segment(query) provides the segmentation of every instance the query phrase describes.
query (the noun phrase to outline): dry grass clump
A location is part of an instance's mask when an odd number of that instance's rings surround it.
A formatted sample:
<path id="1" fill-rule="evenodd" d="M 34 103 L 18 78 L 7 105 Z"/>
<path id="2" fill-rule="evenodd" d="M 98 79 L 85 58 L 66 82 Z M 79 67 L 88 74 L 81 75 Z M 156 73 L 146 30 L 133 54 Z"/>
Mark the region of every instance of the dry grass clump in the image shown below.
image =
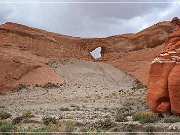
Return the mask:
<path id="1" fill-rule="evenodd" d="M 159 118 L 157 114 L 150 112 L 142 111 L 140 112 L 136 112 L 135 115 L 134 113 L 132 117 L 134 121 L 140 121 L 142 123 L 153 123 L 159 120 Z"/>

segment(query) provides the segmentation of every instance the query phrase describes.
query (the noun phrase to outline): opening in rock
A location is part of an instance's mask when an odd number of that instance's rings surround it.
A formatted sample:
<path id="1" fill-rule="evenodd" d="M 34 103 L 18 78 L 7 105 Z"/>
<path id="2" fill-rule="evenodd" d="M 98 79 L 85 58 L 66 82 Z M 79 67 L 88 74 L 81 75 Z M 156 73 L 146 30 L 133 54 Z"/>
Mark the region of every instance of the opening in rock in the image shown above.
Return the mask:
<path id="1" fill-rule="evenodd" d="M 102 48 L 100 47 L 98 47 L 95 49 L 91 52 L 90 52 L 94 59 L 95 58 L 96 59 L 101 57 L 101 52 Z"/>

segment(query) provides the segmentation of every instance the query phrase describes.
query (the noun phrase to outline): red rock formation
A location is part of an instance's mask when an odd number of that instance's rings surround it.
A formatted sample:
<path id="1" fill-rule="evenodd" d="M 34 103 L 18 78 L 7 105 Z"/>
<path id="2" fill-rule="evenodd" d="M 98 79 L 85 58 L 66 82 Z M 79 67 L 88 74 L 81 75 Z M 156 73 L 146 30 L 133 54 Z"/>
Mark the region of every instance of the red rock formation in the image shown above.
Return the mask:
<path id="1" fill-rule="evenodd" d="M 42 85 L 48 82 L 57 83 L 63 83 L 63 80 L 57 75 L 56 75 L 54 71 L 46 65 L 44 64 L 45 62 L 45 60 L 41 59 L 36 56 L 34 56 L 31 54 L 27 52 L 22 53 L 17 50 L 11 49 L 13 50 L 1 50 L 0 53 L 0 64 L 1 68 L 0 73 L 0 85 L 1 91 L 6 91 L 4 90 L 10 89 L 16 86 L 20 83 L 28 85 L 31 84 L 40 84 Z"/>
<path id="2" fill-rule="evenodd" d="M 151 65 L 151 68 L 149 73 L 150 75 L 149 80 L 147 97 L 147 101 L 151 110 L 154 112 L 164 113 L 171 112 L 176 115 L 180 115 L 180 51 L 179 53 L 180 47 L 180 21 L 178 18 L 174 18 L 172 21 L 173 24 L 177 26 L 175 27 L 174 32 L 170 34 L 166 40 L 164 48 L 163 48 L 158 57 L 155 58 Z"/>
<path id="3" fill-rule="evenodd" d="M 161 22 L 139 32 L 134 34 L 130 34 L 118 35 L 105 38 L 83 38 L 67 36 L 54 33 L 48 32 L 47 31 L 29 27 L 22 25 L 8 22 L 0 26 L 0 55 L 3 57 L 0 57 L 1 72 L 0 77 L 0 90 L 6 90 L 13 87 L 22 80 L 26 83 L 28 83 L 25 76 L 28 74 L 28 78 L 34 79 L 35 78 L 34 73 L 35 71 L 40 69 L 44 70 L 45 62 L 53 60 L 59 60 L 73 58 L 89 60 L 94 60 L 90 53 L 93 50 L 98 47 L 102 47 L 102 57 L 96 61 L 108 63 L 130 74 L 134 77 L 138 79 L 146 84 L 147 82 L 148 74 L 150 63 L 159 52 L 169 34 L 173 31 L 175 27 L 174 23 L 168 21 L 166 22 Z M 61 82 L 63 81 L 56 76 L 55 82 Z M 42 78 L 46 75 L 40 74 Z M 18 59 L 14 62 L 14 58 Z M 54 80 L 53 77 L 49 80 Z M 47 72 L 54 74 L 53 72 Z M 48 75 L 52 77 L 53 75 Z M 49 68 L 49 70 L 53 70 Z M 38 81 L 38 79 L 34 80 Z"/>

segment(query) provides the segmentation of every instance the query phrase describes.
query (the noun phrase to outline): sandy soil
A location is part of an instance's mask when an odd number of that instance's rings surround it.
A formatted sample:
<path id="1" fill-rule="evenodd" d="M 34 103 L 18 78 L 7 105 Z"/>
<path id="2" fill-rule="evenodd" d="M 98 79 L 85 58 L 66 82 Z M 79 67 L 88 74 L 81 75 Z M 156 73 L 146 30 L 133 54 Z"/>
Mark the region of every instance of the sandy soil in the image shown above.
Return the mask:
<path id="1" fill-rule="evenodd" d="M 145 91 L 140 91 L 136 92 L 131 90 L 134 80 L 132 77 L 109 65 L 108 64 L 91 62 L 80 60 L 71 60 L 67 61 L 51 62 L 49 64 L 55 71 L 58 74 L 63 78 L 65 82 L 60 88 L 56 88 L 48 89 L 39 87 L 31 86 L 18 92 L 11 92 L 6 95 L 2 95 L 0 99 L 0 105 L 10 112 L 15 116 L 19 115 L 24 110 L 29 109 L 33 111 L 37 115 L 52 115 L 57 117 L 60 115 L 64 115 L 65 118 L 75 118 L 80 119 L 84 118 L 88 119 L 96 113 L 94 110 L 100 110 L 104 108 L 116 108 L 121 106 L 122 104 L 130 99 L 141 99 L 145 98 Z M 75 107 L 77 107 L 84 111 L 78 111 L 74 109 L 74 111 L 64 111 L 62 113 L 62 108 L 68 108 L 71 110 Z M 99 117 L 109 114 L 101 111 L 97 111 Z"/>

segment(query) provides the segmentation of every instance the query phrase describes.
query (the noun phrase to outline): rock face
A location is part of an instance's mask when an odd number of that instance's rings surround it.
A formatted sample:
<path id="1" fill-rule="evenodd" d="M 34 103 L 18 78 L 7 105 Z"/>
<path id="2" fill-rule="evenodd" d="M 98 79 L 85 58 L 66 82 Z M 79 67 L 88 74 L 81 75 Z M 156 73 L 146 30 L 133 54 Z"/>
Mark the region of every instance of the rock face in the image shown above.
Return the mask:
<path id="1" fill-rule="evenodd" d="M 50 81 L 62 83 L 64 81 L 58 76 L 54 77 L 55 73 L 51 68 L 47 67 L 45 63 L 49 61 L 56 60 L 61 60 L 73 58 L 80 59 L 89 60 L 94 61 L 93 57 L 91 56 L 90 52 L 98 47 L 102 47 L 101 55 L 102 57 L 95 61 L 100 61 L 109 64 L 131 75 L 135 78 L 141 81 L 145 84 L 147 84 L 148 76 L 148 72 L 150 67 L 150 63 L 159 52 L 163 46 L 165 42 L 165 40 L 169 35 L 174 30 L 176 26 L 175 24 L 176 20 L 172 22 L 168 21 L 159 23 L 152 26 L 137 33 L 131 34 L 118 35 L 105 38 L 84 38 L 67 36 L 29 27 L 22 25 L 9 22 L 4 24 L 0 25 L 0 64 L 1 68 L 0 72 L 0 91 L 5 91 L 15 86 L 20 82 L 29 84 L 34 82 L 34 84 L 39 83 L 45 83 L 46 81 Z M 45 71 L 49 74 L 47 78 Z M 39 75 L 34 76 L 38 71 Z M 39 82 L 39 78 L 44 78 Z"/>
<path id="2" fill-rule="evenodd" d="M 151 110 L 154 112 L 162 113 L 166 113 L 171 112 L 176 115 L 180 115 L 180 21 L 178 18 L 174 18 L 172 21 L 176 26 L 173 32 L 173 33 L 170 34 L 166 40 L 165 45 L 161 52 L 160 53 L 154 60 L 151 65 L 150 71 L 149 73 L 150 75 L 149 80 L 147 97 L 147 101 Z"/>

